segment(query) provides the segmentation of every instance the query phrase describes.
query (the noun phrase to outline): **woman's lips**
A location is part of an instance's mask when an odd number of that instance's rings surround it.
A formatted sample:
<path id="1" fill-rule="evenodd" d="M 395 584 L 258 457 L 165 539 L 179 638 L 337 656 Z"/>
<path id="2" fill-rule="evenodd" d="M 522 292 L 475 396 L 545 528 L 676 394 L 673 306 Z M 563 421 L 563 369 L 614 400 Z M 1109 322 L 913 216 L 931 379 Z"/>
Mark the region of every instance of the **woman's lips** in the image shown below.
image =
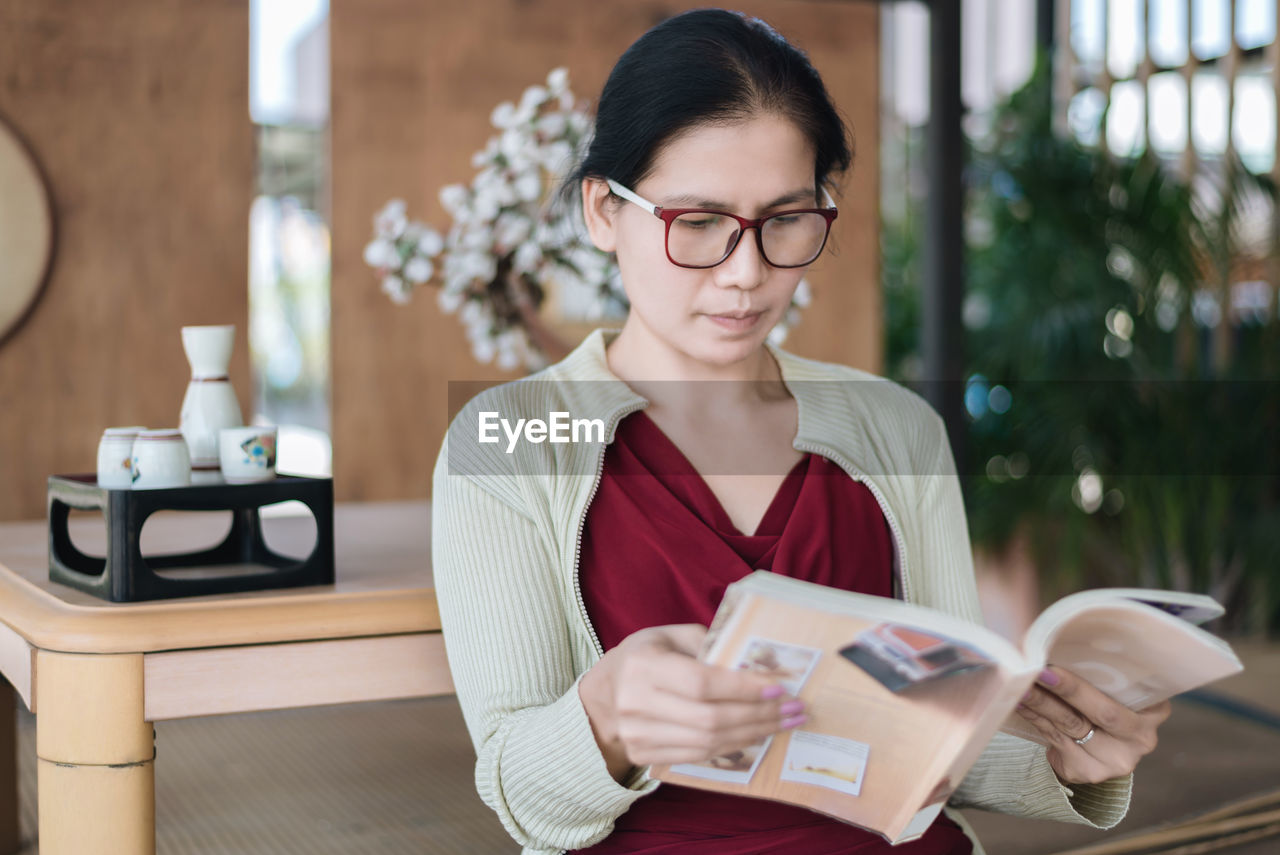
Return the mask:
<path id="1" fill-rule="evenodd" d="M 743 332 L 749 330 L 757 324 L 763 315 L 763 310 L 745 315 L 731 314 L 714 315 L 710 314 L 704 315 L 710 320 L 722 328 L 734 332 Z"/>

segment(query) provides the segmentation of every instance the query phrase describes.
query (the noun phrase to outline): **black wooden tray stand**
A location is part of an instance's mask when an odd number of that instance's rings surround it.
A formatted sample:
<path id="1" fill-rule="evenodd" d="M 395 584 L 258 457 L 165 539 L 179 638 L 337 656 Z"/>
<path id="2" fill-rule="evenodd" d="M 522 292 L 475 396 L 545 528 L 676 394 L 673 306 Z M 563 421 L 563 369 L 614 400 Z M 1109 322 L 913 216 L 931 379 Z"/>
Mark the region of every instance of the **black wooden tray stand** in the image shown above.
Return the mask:
<path id="1" fill-rule="evenodd" d="M 111 601 L 126 602 L 334 583 L 333 498 L 332 479 L 282 476 L 270 481 L 247 484 L 213 484 L 153 490 L 113 490 L 97 486 L 95 475 L 50 476 L 48 481 L 49 579 Z M 159 510 L 198 511 L 232 511 L 233 523 L 223 543 L 205 551 L 144 557 L 140 550 L 140 535 L 147 517 Z M 297 500 L 309 507 L 316 523 L 316 543 L 309 557 L 301 560 L 270 551 L 262 536 L 260 507 L 289 500 Z M 107 526 L 107 553 L 104 559 L 83 554 L 71 541 L 68 529 L 69 512 L 73 509 L 102 511 Z M 261 571 L 218 574 L 199 573 L 183 579 L 179 571 L 158 575 L 157 570 L 246 564 L 262 566 Z"/>

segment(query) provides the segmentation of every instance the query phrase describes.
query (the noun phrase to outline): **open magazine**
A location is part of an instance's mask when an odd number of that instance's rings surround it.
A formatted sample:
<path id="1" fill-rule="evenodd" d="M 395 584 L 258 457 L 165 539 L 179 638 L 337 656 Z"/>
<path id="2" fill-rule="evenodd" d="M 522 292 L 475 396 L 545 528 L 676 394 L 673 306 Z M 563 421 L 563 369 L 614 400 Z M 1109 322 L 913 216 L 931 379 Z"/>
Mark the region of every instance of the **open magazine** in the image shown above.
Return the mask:
<path id="1" fill-rule="evenodd" d="M 1141 589 L 1104 589 L 1081 592 L 1060 600 L 1037 617 L 1019 647 L 984 627 L 918 605 L 839 590 L 760 570 L 729 586 L 708 634 L 703 661 L 770 675 L 807 704 L 808 721 L 797 729 L 776 734 L 760 744 L 697 764 L 655 765 L 650 777 L 678 784 L 795 803 L 873 831 L 896 844 L 922 835 L 999 729 L 1042 743 L 1039 733 L 1013 710 L 1048 662 L 1072 671 L 1135 710 L 1242 670 L 1229 645 L 1195 625 L 1223 614 L 1222 608 L 1208 596 Z"/>

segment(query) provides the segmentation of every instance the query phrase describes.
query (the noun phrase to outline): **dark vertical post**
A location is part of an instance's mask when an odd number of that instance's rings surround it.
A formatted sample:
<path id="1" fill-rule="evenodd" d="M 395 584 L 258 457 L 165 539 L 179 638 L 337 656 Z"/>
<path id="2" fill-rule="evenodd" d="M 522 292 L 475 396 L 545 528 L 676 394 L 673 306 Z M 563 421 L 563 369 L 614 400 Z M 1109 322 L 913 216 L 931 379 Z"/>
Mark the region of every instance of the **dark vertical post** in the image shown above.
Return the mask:
<path id="1" fill-rule="evenodd" d="M 1053 48 L 1055 40 L 1054 32 L 1056 17 L 1055 0 L 1037 0 L 1036 29 L 1036 39 L 1038 48 L 1047 52 Z"/>
<path id="2" fill-rule="evenodd" d="M 928 192 L 924 267 L 922 351 L 927 399 L 944 418 L 958 470 L 964 473 L 966 418 L 963 403 L 964 353 L 961 313 L 964 291 L 963 201 L 964 142 L 961 125 L 961 31 L 960 0 L 935 0 L 930 5 L 930 113 L 927 131 Z"/>

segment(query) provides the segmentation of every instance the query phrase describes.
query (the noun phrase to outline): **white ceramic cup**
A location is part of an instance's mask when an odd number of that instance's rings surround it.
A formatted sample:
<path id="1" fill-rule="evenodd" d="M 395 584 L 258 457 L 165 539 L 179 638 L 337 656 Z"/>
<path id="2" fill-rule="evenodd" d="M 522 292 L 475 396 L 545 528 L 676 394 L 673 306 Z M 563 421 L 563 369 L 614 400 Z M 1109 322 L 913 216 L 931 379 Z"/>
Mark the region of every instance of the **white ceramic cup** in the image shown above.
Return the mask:
<path id="1" fill-rule="evenodd" d="M 186 442 L 178 429 L 142 430 L 133 443 L 132 464 L 133 489 L 159 489 L 189 486 L 191 476 L 190 456 Z"/>
<path id="2" fill-rule="evenodd" d="M 110 427 L 104 431 L 99 443 L 97 453 L 97 482 L 99 487 L 110 489 L 131 489 L 133 484 L 132 475 L 132 457 L 134 441 L 139 433 L 147 428 L 143 426 Z"/>
<path id="3" fill-rule="evenodd" d="M 276 477 L 277 426 L 245 426 L 224 428 L 219 433 L 219 448 L 222 477 L 229 483 L 247 483 L 270 480 Z"/>

